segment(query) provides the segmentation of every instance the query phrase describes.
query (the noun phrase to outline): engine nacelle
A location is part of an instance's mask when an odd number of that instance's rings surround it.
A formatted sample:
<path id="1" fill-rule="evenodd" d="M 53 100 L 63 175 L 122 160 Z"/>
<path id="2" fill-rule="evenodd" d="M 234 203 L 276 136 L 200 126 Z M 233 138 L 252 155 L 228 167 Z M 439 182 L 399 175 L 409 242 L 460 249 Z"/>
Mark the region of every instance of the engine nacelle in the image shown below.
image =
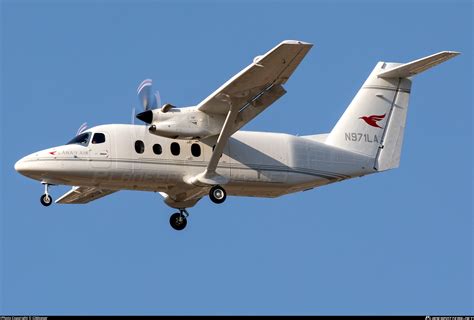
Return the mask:
<path id="1" fill-rule="evenodd" d="M 152 124 L 149 129 L 150 133 L 165 137 L 176 139 L 193 140 L 200 139 L 216 134 L 202 127 L 194 126 L 183 126 L 183 123 L 179 122 L 171 121 L 167 121 L 163 122 L 160 122 L 156 124 Z"/>
<path id="2" fill-rule="evenodd" d="M 150 125 L 149 132 L 157 135 L 175 139 L 187 139 L 189 140 L 200 139 L 219 134 L 225 119 L 225 117 L 212 115 L 199 111 L 196 107 L 188 107 L 184 108 L 168 108 L 164 113 L 163 109 L 158 109 L 152 110 L 152 114 L 148 113 L 148 118 Z"/>

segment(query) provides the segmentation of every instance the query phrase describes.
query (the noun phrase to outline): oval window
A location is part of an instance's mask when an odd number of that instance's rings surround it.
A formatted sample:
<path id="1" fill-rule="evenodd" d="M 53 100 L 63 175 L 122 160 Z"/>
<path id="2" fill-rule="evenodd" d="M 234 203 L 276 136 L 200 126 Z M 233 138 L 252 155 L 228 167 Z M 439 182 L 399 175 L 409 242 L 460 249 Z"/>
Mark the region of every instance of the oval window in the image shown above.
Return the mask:
<path id="1" fill-rule="evenodd" d="M 143 141 L 139 140 L 138 139 L 135 143 L 135 151 L 140 154 L 142 154 L 144 152 L 145 148 Z"/>
<path id="2" fill-rule="evenodd" d="M 191 152 L 194 157 L 199 157 L 201 154 L 201 148 L 199 144 L 193 143 L 191 146 Z"/>
<path id="3" fill-rule="evenodd" d="M 174 142 L 173 142 L 170 147 L 170 148 L 172 155 L 177 156 L 180 154 L 180 145 L 178 143 Z"/>
<path id="4" fill-rule="evenodd" d="M 162 152 L 162 148 L 160 144 L 154 144 L 153 147 L 153 152 L 158 155 L 160 155 Z"/>

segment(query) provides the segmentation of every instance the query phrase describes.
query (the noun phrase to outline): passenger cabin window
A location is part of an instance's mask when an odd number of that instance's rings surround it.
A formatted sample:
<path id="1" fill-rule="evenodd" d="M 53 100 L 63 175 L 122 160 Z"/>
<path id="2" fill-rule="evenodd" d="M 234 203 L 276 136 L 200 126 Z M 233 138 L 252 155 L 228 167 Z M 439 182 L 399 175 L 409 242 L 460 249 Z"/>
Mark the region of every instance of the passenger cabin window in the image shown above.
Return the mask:
<path id="1" fill-rule="evenodd" d="M 135 143 L 135 150 L 138 154 L 142 154 L 144 152 L 145 148 L 143 141 L 139 140 L 138 139 Z"/>
<path id="2" fill-rule="evenodd" d="M 191 146 L 191 152 L 194 157 L 199 157 L 201 154 L 201 148 L 199 144 L 193 143 Z"/>
<path id="3" fill-rule="evenodd" d="M 105 134 L 101 133 L 96 133 L 93 135 L 92 144 L 97 144 L 104 143 L 105 141 Z"/>
<path id="4" fill-rule="evenodd" d="M 89 142 L 90 136 L 91 138 L 91 133 L 89 132 L 85 132 L 87 133 L 83 133 L 75 137 L 66 144 L 78 144 L 83 146 L 87 146 Z"/>
<path id="5" fill-rule="evenodd" d="M 171 152 L 174 156 L 178 156 L 180 153 L 180 145 L 178 143 L 174 142 L 173 142 L 170 147 Z"/>
<path id="6" fill-rule="evenodd" d="M 154 144 L 153 147 L 153 152 L 158 155 L 160 155 L 162 152 L 162 148 L 160 144 Z"/>

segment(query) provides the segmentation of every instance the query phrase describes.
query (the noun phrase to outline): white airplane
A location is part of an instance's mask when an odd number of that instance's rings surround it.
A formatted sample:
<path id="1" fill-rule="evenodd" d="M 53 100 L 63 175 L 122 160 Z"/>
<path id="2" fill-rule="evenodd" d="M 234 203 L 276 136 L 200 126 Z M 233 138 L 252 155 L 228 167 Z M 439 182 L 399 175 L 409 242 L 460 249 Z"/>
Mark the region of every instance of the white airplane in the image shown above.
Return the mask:
<path id="1" fill-rule="evenodd" d="M 66 144 L 33 153 L 15 163 L 15 171 L 43 183 L 46 188 L 40 200 L 45 207 L 53 203 L 48 187 L 52 185 L 71 185 L 72 189 L 55 201 L 61 204 L 84 204 L 123 189 L 159 192 L 167 205 L 179 211 L 170 216 L 170 225 L 177 230 L 185 229 L 188 213 L 185 209 L 193 206 L 206 194 L 215 203 L 223 203 L 227 196 L 275 197 L 398 167 L 399 165 L 412 77 L 459 54 L 458 52 L 445 51 L 404 64 L 379 61 L 340 119 L 330 133 L 305 136 L 297 136 L 281 133 L 239 131 L 242 127 L 286 93 L 284 85 L 313 45 L 300 41 L 287 40 L 282 42 L 265 54 L 254 58 L 252 63 L 229 80 L 196 106 L 177 108 L 169 104 L 160 106 L 159 95 L 152 95 L 151 80 L 142 81 L 138 89 L 138 96 L 145 110 L 137 115 L 146 125 L 113 124 L 96 126 L 80 133 Z"/>

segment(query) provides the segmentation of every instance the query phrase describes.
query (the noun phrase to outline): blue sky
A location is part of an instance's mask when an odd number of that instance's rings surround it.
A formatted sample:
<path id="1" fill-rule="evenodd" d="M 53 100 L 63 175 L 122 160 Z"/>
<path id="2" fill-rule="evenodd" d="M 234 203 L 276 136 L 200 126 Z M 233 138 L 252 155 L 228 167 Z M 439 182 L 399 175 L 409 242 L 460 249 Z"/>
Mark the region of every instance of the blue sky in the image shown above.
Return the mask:
<path id="1" fill-rule="evenodd" d="M 215 2 L 103 1 L 7 1 L 1 3 L 1 138 L 2 144 L 0 314 L 458 314 L 473 313 L 472 91 L 473 59 L 473 5 L 470 1 L 339 2 L 255 1 Z M 41 207 L 39 200 L 43 186 L 16 173 L 12 166 L 21 156 L 68 141 L 84 121 L 91 125 L 130 122 L 137 86 L 144 78 L 152 78 L 164 101 L 179 106 L 195 105 L 239 70 L 284 39 L 296 39 L 314 43 L 313 48 L 285 86 L 288 93 L 244 129 L 301 134 L 323 133 L 330 131 L 377 61 L 407 62 L 442 50 L 457 50 L 463 54 L 414 78 L 400 169 L 273 199 L 230 197 L 221 206 L 204 199 L 193 208 L 186 231 L 174 232 L 167 222 L 172 211 L 156 193 L 122 191 L 87 205 Z M 51 190 L 56 199 L 69 188 L 57 186 Z"/>

